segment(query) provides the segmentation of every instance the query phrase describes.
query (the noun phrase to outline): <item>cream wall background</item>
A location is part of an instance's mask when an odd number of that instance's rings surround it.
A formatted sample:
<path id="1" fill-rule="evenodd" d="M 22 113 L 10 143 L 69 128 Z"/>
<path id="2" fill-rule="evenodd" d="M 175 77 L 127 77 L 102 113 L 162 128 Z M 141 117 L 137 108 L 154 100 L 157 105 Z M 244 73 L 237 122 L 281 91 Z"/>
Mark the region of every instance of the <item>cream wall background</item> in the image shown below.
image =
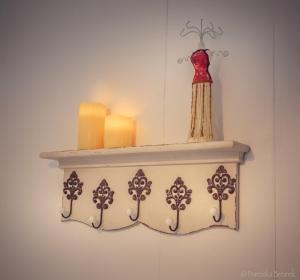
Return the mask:
<path id="1" fill-rule="evenodd" d="M 300 1 L 245 0 L 211 1 L 178 1 L 174 0 L 140 1 L 136 0 L 110 1 L 2 1 L 0 5 L 0 65 L 1 185 L 0 208 L 1 227 L 0 242 L 0 278 L 5 280 L 16 279 L 137 279 L 150 280 L 209 279 L 255 279 L 251 272 L 294 272 L 300 278 L 299 213 L 300 186 L 298 176 L 300 104 L 299 82 L 300 46 Z M 214 40 L 206 39 L 207 47 L 213 50 L 229 50 L 229 57 L 213 56 L 211 70 L 214 81 L 214 90 L 217 138 L 236 139 L 252 147 L 245 164 L 241 166 L 240 230 L 213 229 L 182 237 L 170 236 L 151 231 L 141 225 L 130 229 L 117 232 L 97 232 L 79 223 L 61 223 L 59 213 L 61 207 L 62 173 L 54 164 L 39 159 L 39 152 L 77 148 L 77 110 L 81 101 L 102 101 L 115 112 L 135 116 L 139 122 L 137 144 L 173 143 L 186 141 L 188 127 L 193 70 L 190 63 L 178 63 L 178 58 L 188 55 L 197 48 L 197 37 L 180 38 L 179 33 L 187 20 L 199 25 L 201 17 L 223 28 L 224 34 Z M 243 277 L 242 271 L 249 272 L 249 277 Z"/>

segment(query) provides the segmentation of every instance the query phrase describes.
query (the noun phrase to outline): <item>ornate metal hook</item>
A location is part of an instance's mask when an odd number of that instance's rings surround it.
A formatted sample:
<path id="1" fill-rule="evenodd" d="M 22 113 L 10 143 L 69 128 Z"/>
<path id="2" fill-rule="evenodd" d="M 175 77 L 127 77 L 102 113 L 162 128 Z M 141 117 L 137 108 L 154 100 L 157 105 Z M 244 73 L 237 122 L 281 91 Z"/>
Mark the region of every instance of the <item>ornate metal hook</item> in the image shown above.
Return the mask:
<path id="1" fill-rule="evenodd" d="M 83 182 L 80 182 L 80 180 L 78 177 L 76 172 L 74 171 L 73 170 L 70 176 L 67 180 L 67 181 L 63 183 L 64 185 L 63 192 L 66 196 L 67 199 L 70 200 L 70 205 L 69 214 L 67 215 L 61 214 L 63 218 L 67 219 L 68 218 L 72 215 L 73 205 L 73 200 L 77 200 L 78 196 L 79 196 L 82 194 L 82 190 Z"/>
<path id="2" fill-rule="evenodd" d="M 128 191 L 130 195 L 132 195 L 133 200 L 138 202 L 137 203 L 137 213 L 135 218 L 133 218 L 130 214 L 129 217 L 132 221 L 137 221 L 139 217 L 140 211 L 140 202 L 145 200 L 147 194 L 148 196 L 151 192 L 151 186 L 152 182 L 147 179 L 142 169 L 139 169 L 136 174 L 134 178 L 130 181 L 128 183 L 129 186 Z"/>
<path id="3" fill-rule="evenodd" d="M 175 181 L 171 188 L 166 190 L 166 203 L 171 204 L 171 208 L 172 210 L 176 210 L 176 224 L 174 229 L 170 224 L 169 229 L 174 232 L 178 230 L 179 224 L 179 215 L 181 210 L 185 210 L 186 209 L 186 205 L 191 203 L 191 198 L 192 190 L 187 188 L 188 187 L 184 185 L 184 182 L 179 176 Z"/>
<path id="4" fill-rule="evenodd" d="M 213 218 L 216 223 L 217 223 L 221 221 L 222 215 L 222 202 L 223 200 L 227 200 L 229 196 L 229 194 L 233 194 L 235 192 L 236 184 L 236 179 L 230 177 L 223 165 L 221 165 L 216 171 L 216 172 L 212 177 L 212 178 L 207 179 L 208 185 L 207 189 L 209 193 L 213 193 L 212 198 L 219 201 L 219 215 L 217 219 L 214 215 Z M 224 192 L 227 188 L 228 194 Z"/>
<path id="5" fill-rule="evenodd" d="M 103 219 L 103 211 L 106 209 L 108 209 L 109 205 L 113 203 L 113 199 L 114 191 L 111 191 L 110 187 L 108 185 L 107 181 L 104 179 L 103 179 L 96 190 L 93 190 L 93 201 L 96 205 L 97 208 L 100 209 L 100 220 L 98 225 L 96 226 L 92 221 L 92 226 L 97 229 L 98 229 L 101 227 Z"/>

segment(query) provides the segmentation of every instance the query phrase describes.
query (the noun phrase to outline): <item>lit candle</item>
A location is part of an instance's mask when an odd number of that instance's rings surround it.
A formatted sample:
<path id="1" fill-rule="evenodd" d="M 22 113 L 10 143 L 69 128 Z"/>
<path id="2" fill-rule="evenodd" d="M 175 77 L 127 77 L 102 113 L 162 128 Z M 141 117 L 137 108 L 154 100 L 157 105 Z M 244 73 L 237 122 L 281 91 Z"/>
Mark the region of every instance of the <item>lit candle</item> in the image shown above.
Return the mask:
<path id="1" fill-rule="evenodd" d="M 104 139 L 104 147 L 106 148 L 123 147 L 127 147 L 134 146 L 135 144 L 135 120 L 131 118 L 118 115 L 109 115 L 105 118 Z"/>
<path id="2" fill-rule="evenodd" d="M 103 148 L 103 143 L 104 123 L 107 110 L 103 104 L 99 103 L 81 103 L 79 111 L 79 119 L 78 142 L 78 149 L 92 149 Z"/>

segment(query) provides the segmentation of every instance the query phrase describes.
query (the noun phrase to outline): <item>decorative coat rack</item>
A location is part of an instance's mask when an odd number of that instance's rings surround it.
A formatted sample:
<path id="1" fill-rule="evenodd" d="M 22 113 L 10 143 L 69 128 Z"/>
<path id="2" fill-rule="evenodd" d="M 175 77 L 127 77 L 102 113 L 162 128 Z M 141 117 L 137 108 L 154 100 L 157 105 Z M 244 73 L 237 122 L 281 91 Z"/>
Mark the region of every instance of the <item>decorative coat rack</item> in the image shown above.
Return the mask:
<path id="1" fill-rule="evenodd" d="M 41 158 L 58 160 L 60 168 L 64 169 L 62 216 L 63 221 L 73 220 L 82 222 L 96 229 L 109 230 L 121 229 L 130 226 L 134 223 L 140 223 L 158 231 L 166 233 L 185 234 L 214 226 L 221 226 L 238 230 L 238 215 L 239 165 L 243 162 L 244 156 L 249 150 L 249 146 L 233 141 L 215 141 L 213 142 L 178 144 L 123 148 L 73 151 L 51 152 L 41 153 Z"/>

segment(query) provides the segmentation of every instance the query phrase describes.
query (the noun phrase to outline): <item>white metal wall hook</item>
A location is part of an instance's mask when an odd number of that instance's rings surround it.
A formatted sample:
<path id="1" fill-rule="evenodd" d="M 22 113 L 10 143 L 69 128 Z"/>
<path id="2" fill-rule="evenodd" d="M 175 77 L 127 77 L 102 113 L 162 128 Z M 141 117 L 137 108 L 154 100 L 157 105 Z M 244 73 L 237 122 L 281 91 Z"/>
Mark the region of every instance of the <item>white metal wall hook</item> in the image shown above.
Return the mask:
<path id="1" fill-rule="evenodd" d="M 94 216 L 90 216 L 88 220 L 89 223 L 92 227 L 92 225 L 95 221 L 95 217 Z"/>
<path id="2" fill-rule="evenodd" d="M 135 216 L 135 212 L 132 208 L 128 208 L 126 211 L 127 216 Z"/>
<path id="3" fill-rule="evenodd" d="M 168 226 L 172 226 L 174 222 L 173 219 L 172 219 L 168 217 L 168 218 L 165 219 L 165 224 Z"/>
<path id="4" fill-rule="evenodd" d="M 61 214 L 61 215 L 63 219 L 63 220 L 67 220 L 69 218 L 68 215 L 70 214 L 68 210 L 64 209 L 62 209 Z"/>
<path id="5" fill-rule="evenodd" d="M 90 224 L 93 228 L 98 229 L 101 227 L 102 223 L 103 216 L 101 219 L 101 214 L 96 216 L 91 216 L 89 219 Z"/>
<path id="6" fill-rule="evenodd" d="M 211 207 L 213 208 L 210 208 L 209 213 L 210 211 L 210 214 L 212 217 L 216 215 L 217 213 L 217 209 L 215 207 Z"/>
<path id="7" fill-rule="evenodd" d="M 215 222 L 220 222 L 222 219 L 223 215 L 221 207 L 222 207 L 222 205 L 219 209 L 219 211 L 217 208 L 213 207 L 210 209 L 210 213 L 213 218 Z M 216 217 L 218 212 L 219 212 L 218 217 L 217 219 Z"/>

